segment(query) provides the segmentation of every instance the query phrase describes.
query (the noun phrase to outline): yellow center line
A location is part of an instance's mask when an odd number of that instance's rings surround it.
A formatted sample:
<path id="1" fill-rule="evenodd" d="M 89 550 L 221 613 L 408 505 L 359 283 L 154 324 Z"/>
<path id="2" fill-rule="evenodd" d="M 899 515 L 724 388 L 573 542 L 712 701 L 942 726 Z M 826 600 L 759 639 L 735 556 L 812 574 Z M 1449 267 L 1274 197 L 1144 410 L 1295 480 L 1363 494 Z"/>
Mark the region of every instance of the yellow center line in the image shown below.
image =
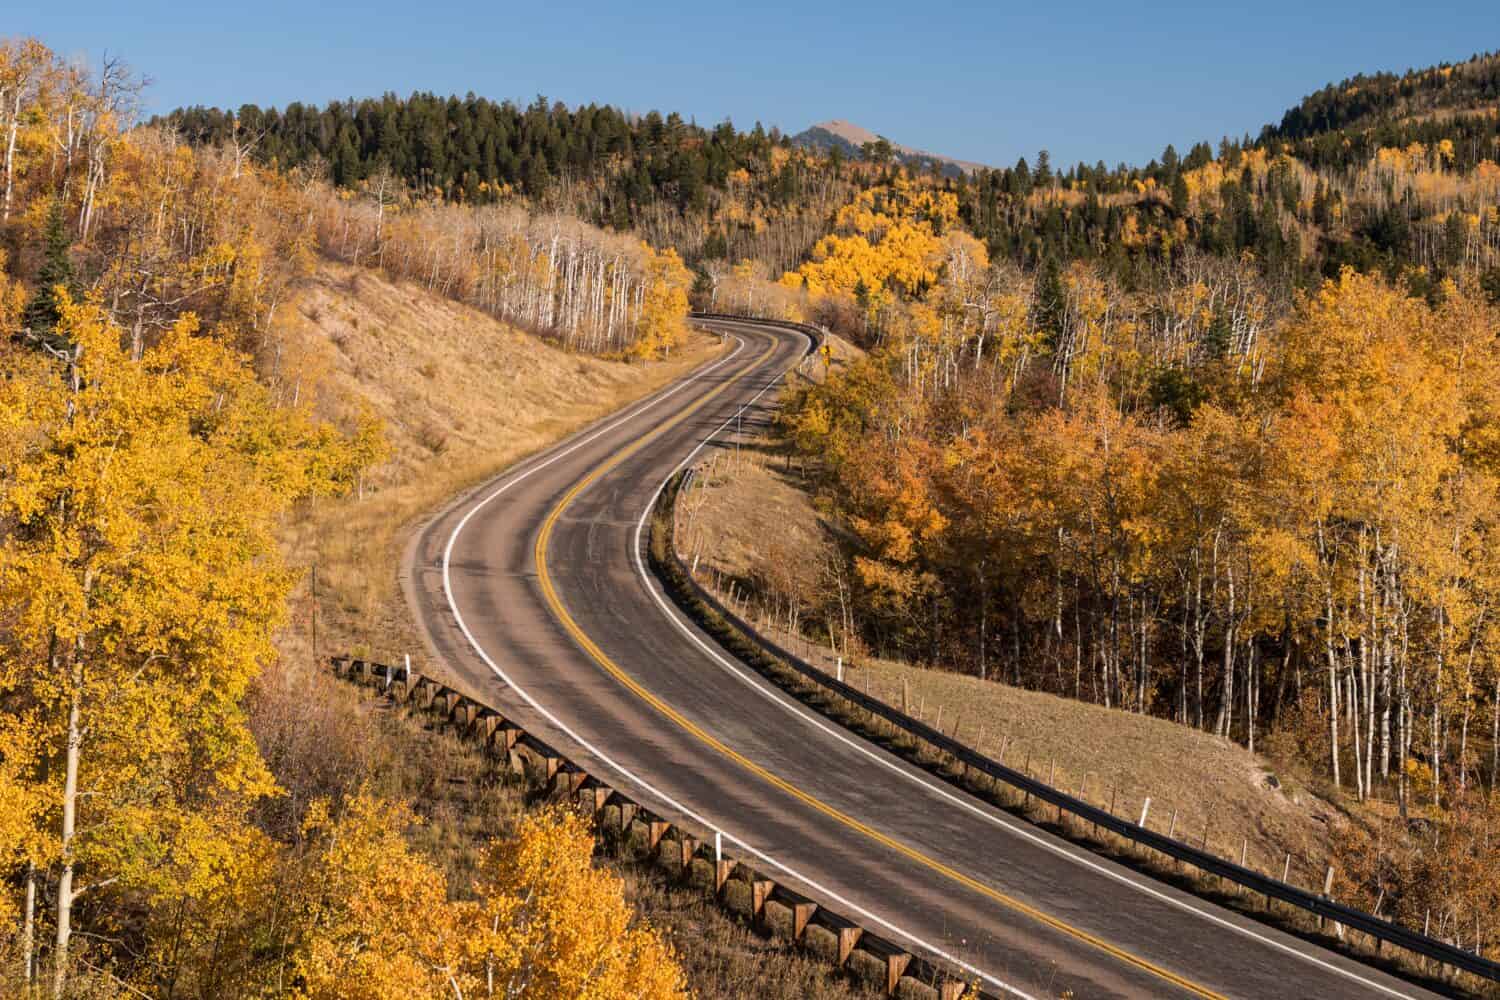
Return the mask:
<path id="1" fill-rule="evenodd" d="M 599 666 L 672 723 L 762 780 L 848 828 L 973 891 L 1198 996 L 1222 1000 L 1222 995 L 987 885 L 863 823 L 801 789 L 727 746 L 656 696 L 613 662 L 575 621 L 556 592 L 545 560 L 552 531 L 565 510 L 586 488 L 654 440 L 688 418 L 772 356 L 776 348 L 774 341 L 766 352 L 682 412 L 624 447 L 574 485 L 547 515 L 535 544 L 534 556 L 544 597 L 554 617 Z"/>

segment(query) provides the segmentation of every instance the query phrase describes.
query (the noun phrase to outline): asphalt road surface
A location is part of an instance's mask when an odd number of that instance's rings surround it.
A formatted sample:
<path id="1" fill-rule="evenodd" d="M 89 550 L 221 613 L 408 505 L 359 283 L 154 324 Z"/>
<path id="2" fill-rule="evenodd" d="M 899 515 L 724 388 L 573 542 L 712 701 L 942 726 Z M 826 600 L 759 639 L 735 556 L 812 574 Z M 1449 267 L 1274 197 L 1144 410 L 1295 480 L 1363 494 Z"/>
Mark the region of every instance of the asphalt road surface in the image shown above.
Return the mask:
<path id="1" fill-rule="evenodd" d="M 952 788 L 795 703 L 721 650 L 665 600 L 643 564 L 644 516 L 665 479 L 719 430 L 762 426 L 775 405 L 777 380 L 808 349 L 805 336 L 738 320 L 705 324 L 726 337 L 726 353 L 694 374 L 459 497 L 418 531 L 408 550 L 402 580 L 433 653 L 477 699 L 497 707 L 599 777 L 662 813 L 722 832 L 726 851 L 892 941 L 964 965 L 995 993 L 1086 998 L 1119 996 L 1348 997 L 1429 995 L 1397 979 L 1112 864 Z"/>

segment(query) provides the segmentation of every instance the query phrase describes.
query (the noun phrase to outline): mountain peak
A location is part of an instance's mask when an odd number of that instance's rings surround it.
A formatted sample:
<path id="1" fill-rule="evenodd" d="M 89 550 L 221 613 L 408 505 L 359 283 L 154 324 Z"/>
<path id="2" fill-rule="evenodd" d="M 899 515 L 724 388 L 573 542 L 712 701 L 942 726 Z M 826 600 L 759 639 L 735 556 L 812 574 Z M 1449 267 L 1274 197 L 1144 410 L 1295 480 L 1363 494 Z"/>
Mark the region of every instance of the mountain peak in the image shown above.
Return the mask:
<path id="1" fill-rule="evenodd" d="M 954 176 L 983 169 L 984 165 L 929 152 L 901 144 L 853 122 L 840 119 L 830 119 L 810 126 L 802 132 L 792 137 L 792 144 L 803 148 L 825 150 L 836 148 L 846 155 L 855 158 L 862 157 L 864 146 L 883 140 L 889 144 L 898 162 L 913 169 L 930 169 L 934 163 L 940 165 L 944 173 Z"/>

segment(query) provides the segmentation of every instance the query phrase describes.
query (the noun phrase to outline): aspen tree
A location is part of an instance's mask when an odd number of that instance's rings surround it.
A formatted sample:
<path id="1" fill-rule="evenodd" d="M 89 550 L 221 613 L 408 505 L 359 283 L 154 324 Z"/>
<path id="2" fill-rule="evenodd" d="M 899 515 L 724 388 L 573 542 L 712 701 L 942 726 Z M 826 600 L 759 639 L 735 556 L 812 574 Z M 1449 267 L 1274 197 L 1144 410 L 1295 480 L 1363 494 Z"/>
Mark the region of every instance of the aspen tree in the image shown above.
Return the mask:
<path id="1" fill-rule="evenodd" d="M 274 409 L 239 359 L 215 342 L 195 336 L 196 318 L 186 315 L 136 360 L 100 307 L 63 300 L 57 354 L 10 354 L 0 389 L 0 420 L 7 428 L 0 520 L 12 526 L 0 548 L 0 588 L 11 622 L 7 638 L 7 706 L 0 731 L 30 748 L 16 759 L 46 761 L 38 779 L 34 856 L 56 872 L 52 994 L 62 996 L 69 977 L 75 903 L 116 884 L 150 893 L 163 891 L 239 820 L 244 803 L 272 787 L 239 708 L 246 686 L 271 653 L 270 633 L 282 618 L 289 577 L 276 555 L 270 519 L 298 494 L 335 489 L 326 455 L 339 440 Z"/>

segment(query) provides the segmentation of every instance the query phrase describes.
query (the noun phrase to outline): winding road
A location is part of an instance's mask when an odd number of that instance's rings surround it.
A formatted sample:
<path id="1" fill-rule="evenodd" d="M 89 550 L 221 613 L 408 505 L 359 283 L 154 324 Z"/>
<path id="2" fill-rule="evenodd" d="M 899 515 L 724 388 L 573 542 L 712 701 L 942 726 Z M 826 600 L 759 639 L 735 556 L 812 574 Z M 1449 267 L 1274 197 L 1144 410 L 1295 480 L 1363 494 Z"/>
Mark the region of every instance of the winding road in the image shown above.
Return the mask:
<path id="1" fill-rule="evenodd" d="M 1023 996 L 1381 997 L 1429 995 L 1414 986 L 1115 865 L 962 793 L 804 708 L 723 651 L 667 602 L 643 563 L 644 519 L 664 481 L 725 428 L 762 426 L 774 407 L 777 381 L 807 350 L 807 338 L 790 330 L 742 321 L 704 321 L 726 339 L 726 352 L 691 376 L 545 451 L 452 502 L 414 535 L 403 569 L 403 584 L 432 652 L 475 698 L 499 708 L 595 774 L 663 814 L 722 832 L 726 850 L 893 941 L 964 966 L 993 993 Z"/>

